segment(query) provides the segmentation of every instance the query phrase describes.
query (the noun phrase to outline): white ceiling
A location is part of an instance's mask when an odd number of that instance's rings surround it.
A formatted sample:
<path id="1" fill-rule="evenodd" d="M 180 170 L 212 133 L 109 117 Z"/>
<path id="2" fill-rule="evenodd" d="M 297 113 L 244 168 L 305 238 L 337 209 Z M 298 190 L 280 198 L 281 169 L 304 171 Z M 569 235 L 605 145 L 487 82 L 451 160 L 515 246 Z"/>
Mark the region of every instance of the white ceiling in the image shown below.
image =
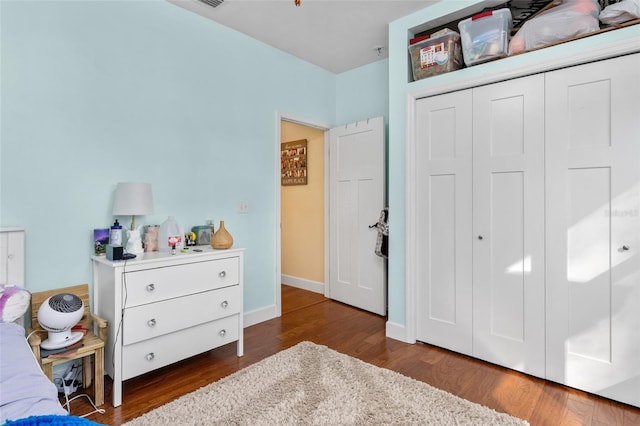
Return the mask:
<path id="1" fill-rule="evenodd" d="M 167 0 L 172 3 L 236 30 L 334 73 L 340 73 L 386 58 L 388 53 L 388 23 L 435 3 L 439 0 L 301 0 L 301 5 L 296 7 L 293 0 L 226 0 L 215 8 L 196 0 Z"/>

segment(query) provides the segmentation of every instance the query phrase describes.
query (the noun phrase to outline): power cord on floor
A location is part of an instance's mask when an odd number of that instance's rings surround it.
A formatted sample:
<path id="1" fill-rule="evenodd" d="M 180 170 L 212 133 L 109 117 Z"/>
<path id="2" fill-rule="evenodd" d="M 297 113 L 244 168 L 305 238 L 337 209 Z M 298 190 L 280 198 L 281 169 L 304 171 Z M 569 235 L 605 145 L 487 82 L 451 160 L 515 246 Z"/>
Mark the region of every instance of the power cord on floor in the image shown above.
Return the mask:
<path id="1" fill-rule="evenodd" d="M 73 383 L 62 380 L 62 384 L 64 392 L 66 402 L 62 405 L 69 413 L 71 416 L 71 410 L 70 403 L 75 400 L 81 397 L 86 397 L 91 405 L 94 409 L 94 410 L 88 413 L 78 416 L 84 418 L 93 414 L 97 413 L 104 414 L 107 410 L 97 408 L 95 404 L 89 395 L 85 393 L 77 395 L 69 399 L 69 394 L 71 393 L 70 386 L 66 383 Z"/>
<path id="2" fill-rule="evenodd" d="M 93 414 L 97 413 L 104 414 L 107 410 L 97 408 L 90 396 L 86 393 L 77 395 L 70 399 L 66 393 L 65 394 L 66 403 L 62 405 L 69 413 L 71 416 L 70 402 L 75 400 L 81 397 L 86 397 L 91 405 L 95 409 L 90 412 L 83 415 L 77 416 L 83 418 L 84 418 Z"/>

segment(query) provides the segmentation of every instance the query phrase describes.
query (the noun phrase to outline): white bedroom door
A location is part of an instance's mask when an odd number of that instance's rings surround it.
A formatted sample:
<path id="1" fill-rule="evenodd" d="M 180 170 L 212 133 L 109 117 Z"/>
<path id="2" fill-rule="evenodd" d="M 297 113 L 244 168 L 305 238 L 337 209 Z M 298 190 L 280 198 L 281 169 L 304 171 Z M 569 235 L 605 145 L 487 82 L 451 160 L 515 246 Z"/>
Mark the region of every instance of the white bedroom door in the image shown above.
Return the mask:
<path id="1" fill-rule="evenodd" d="M 385 154 L 384 123 L 383 116 L 335 128 L 330 130 L 329 165 L 329 298 L 381 315 L 386 315 L 387 288 L 386 283 L 386 260 L 374 253 L 377 236 L 377 229 L 368 227 L 378 221 L 381 210 L 386 206 L 385 193 Z"/>

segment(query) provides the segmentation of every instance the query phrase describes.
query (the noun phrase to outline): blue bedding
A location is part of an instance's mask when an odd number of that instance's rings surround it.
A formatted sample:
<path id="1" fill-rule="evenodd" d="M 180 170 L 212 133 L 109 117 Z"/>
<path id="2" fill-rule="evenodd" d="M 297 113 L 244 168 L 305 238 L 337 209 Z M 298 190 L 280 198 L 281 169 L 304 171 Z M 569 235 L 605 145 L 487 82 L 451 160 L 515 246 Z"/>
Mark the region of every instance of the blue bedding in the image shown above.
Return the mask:
<path id="1" fill-rule="evenodd" d="M 99 424 L 80 417 L 66 415 L 46 415 L 44 416 L 32 416 L 14 421 L 9 420 L 4 426 L 80 426 L 99 425 Z"/>

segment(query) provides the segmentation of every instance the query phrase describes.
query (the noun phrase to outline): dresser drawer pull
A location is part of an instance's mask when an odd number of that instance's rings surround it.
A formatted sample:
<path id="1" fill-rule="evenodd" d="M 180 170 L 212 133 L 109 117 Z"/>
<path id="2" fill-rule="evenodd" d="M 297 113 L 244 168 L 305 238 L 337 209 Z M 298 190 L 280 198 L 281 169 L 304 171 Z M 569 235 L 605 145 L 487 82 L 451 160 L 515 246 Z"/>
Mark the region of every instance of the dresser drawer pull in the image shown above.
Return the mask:
<path id="1" fill-rule="evenodd" d="M 227 302 L 226 300 L 222 302 L 221 305 L 222 308 L 227 308 L 229 304 L 228 301 Z"/>
<path id="2" fill-rule="evenodd" d="M 220 272 L 219 275 L 220 278 L 224 278 L 226 275 L 226 270 L 225 272 L 224 270 Z"/>
<path id="3" fill-rule="evenodd" d="M 146 355 L 146 359 L 149 361 L 151 361 L 155 358 L 155 354 L 152 352 L 151 352 Z"/>
<path id="4" fill-rule="evenodd" d="M 219 333 L 220 336 L 223 337 L 225 336 L 227 332 L 226 331 L 225 329 L 222 329 Z"/>
<path id="5" fill-rule="evenodd" d="M 150 327 L 154 327 L 156 324 L 156 320 L 157 319 L 153 318 L 149 320 L 148 319 L 147 325 Z"/>
<path id="6" fill-rule="evenodd" d="M 147 291 L 150 292 L 154 291 L 155 289 L 155 284 L 151 283 L 146 286 Z"/>

